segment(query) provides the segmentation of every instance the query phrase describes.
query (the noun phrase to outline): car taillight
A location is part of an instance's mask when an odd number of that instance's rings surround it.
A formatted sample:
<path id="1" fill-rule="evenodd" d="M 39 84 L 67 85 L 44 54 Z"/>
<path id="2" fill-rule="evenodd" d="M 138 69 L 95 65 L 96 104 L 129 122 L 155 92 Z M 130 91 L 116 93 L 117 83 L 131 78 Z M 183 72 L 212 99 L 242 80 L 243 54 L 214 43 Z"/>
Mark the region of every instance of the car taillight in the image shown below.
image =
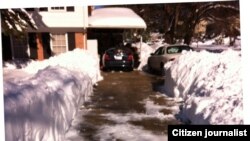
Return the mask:
<path id="1" fill-rule="evenodd" d="M 110 58 L 108 54 L 104 54 L 104 60 L 110 60 Z"/>
<path id="2" fill-rule="evenodd" d="M 130 61 L 134 60 L 133 59 L 133 55 L 129 55 L 127 60 Z"/>
<path id="3" fill-rule="evenodd" d="M 170 61 L 174 61 L 175 59 L 176 58 L 171 58 Z"/>

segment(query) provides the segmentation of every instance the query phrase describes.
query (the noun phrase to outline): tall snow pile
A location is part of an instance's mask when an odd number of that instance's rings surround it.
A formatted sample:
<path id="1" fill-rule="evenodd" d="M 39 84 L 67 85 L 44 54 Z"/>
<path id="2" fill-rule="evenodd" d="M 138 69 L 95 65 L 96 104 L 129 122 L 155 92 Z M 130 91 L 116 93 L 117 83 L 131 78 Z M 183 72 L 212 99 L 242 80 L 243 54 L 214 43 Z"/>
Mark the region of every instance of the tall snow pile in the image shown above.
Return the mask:
<path id="1" fill-rule="evenodd" d="M 181 108 L 181 117 L 191 122 L 191 124 L 243 124 L 243 100 L 242 85 L 241 62 L 241 55 L 240 51 L 236 51 L 229 49 L 219 53 L 211 53 L 206 51 L 196 52 L 186 52 L 178 59 L 172 62 L 165 64 L 165 70 L 166 74 L 165 79 L 165 86 L 167 93 L 171 96 L 181 98 L 183 101 L 183 105 Z"/>
<path id="2" fill-rule="evenodd" d="M 91 77 L 93 84 L 94 84 L 103 79 L 103 78 L 100 73 L 99 66 L 99 58 L 96 56 L 90 54 L 92 53 L 86 50 L 80 49 L 77 48 L 77 49 L 50 58 L 41 62 L 37 61 L 30 64 L 25 68 L 24 67 L 25 71 L 32 73 L 36 73 L 38 70 L 46 68 L 48 66 L 60 66 L 68 68 L 72 70 L 79 70 L 85 73 Z"/>
<path id="3" fill-rule="evenodd" d="M 79 108 L 84 102 L 88 100 L 90 95 L 92 94 L 93 84 L 100 80 L 101 78 L 98 67 L 94 66 L 99 63 L 99 60 L 90 56 L 83 50 L 76 49 L 76 50 L 57 56 L 51 58 L 47 60 L 39 62 L 34 61 L 26 67 L 22 69 L 14 69 L 14 67 L 10 67 L 4 68 L 4 97 L 5 131 L 6 141 L 66 141 L 65 135 L 69 130 L 73 120 L 77 115 Z"/>
<path id="4" fill-rule="evenodd" d="M 143 70 L 143 66 L 144 67 L 147 65 L 148 57 L 150 57 L 150 54 L 154 52 L 158 47 L 162 45 L 163 44 L 155 44 L 151 46 L 150 47 L 147 43 L 141 42 L 143 43 L 137 43 L 132 46 L 134 46 L 139 50 L 141 51 L 139 53 L 140 57 L 140 63 L 137 69 L 139 70 Z"/>

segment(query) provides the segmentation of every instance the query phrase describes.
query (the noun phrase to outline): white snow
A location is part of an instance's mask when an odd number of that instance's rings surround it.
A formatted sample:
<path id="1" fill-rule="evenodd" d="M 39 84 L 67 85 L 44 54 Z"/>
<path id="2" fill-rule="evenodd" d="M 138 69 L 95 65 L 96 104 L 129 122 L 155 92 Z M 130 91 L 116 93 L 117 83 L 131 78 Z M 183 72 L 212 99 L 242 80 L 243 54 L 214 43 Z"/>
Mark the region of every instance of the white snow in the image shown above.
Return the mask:
<path id="1" fill-rule="evenodd" d="M 93 85 L 103 79 L 98 68 L 99 62 L 98 58 L 91 56 L 86 50 L 76 49 L 75 50 L 43 61 L 34 61 L 29 63 L 26 67 L 19 69 L 9 63 L 5 64 L 3 69 L 4 89 L 4 101 L 5 123 L 5 129 L 6 141 L 20 140 L 25 141 L 31 140 L 36 141 L 46 141 L 50 140 L 65 141 L 68 134 L 66 134 L 72 126 L 72 122 L 77 115 L 80 107 L 84 102 L 89 100 L 89 97 L 92 93 Z"/>
<path id="2" fill-rule="evenodd" d="M 79 49 L 74 50 L 48 59 L 43 61 L 34 61 L 28 62 L 25 66 L 23 63 L 19 64 L 4 63 L 3 73 L 4 85 L 4 103 L 6 140 L 32 140 L 37 141 L 56 140 L 60 141 L 69 140 L 81 140 L 76 129 L 80 121 L 79 112 L 87 112 L 78 110 L 85 101 L 88 101 L 91 94 L 93 85 L 104 78 L 100 75 L 98 58 L 93 56 L 87 51 Z M 180 114 L 184 120 L 188 120 L 193 124 L 243 124 L 242 84 L 241 63 L 241 52 L 236 50 L 228 49 L 221 53 L 213 53 L 205 51 L 195 52 L 186 52 L 178 59 L 173 62 L 165 64 L 166 74 L 164 88 L 167 94 L 173 97 L 177 100 L 182 99 L 181 107 L 179 110 L 179 105 L 170 107 L 156 104 L 147 99 L 144 102 L 146 110 L 146 114 L 130 113 L 123 115 L 107 113 L 102 115 L 117 123 L 117 126 L 101 126 L 95 136 L 105 140 L 117 138 L 125 140 L 135 139 L 138 140 L 161 140 L 166 138 L 166 135 L 157 135 L 128 123 L 131 121 L 135 121 L 147 118 L 151 118 L 155 117 L 161 120 L 170 120 L 175 118 L 173 114 Z M 141 47 L 141 68 L 145 66 L 148 55 L 161 45 L 150 46 L 144 43 Z M 166 115 L 158 112 L 163 109 L 169 109 L 176 112 L 172 114 Z"/>
<path id="3" fill-rule="evenodd" d="M 86 73 L 91 77 L 93 84 L 103 79 L 100 73 L 99 67 L 98 56 L 92 55 L 91 52 L 85 50 L 77 49 L 76 49 L 74 50 L 64 54 L 60 54 L 59 56 L 52 57 L 48 59 L 41 62 L 37 61 L 30 64 L 25 68 L 24 67 L 25 71 L 32 73 L 36 73 L 37 71 L 45 68 L 48 66 L 60 66 L 68 68 L 72 70 L 78 70 L 84 73 Z"/>
<path id="4" fill-rule="evenodd" d="M 175 97 L 179 97 L 183 99 L 183 105 L 182 109 L 181 114 L 183 118 L 189 120 L 193 124 L 243 124 L 243 102 L 242 85 L 241 62 L 241 52 L 229 49 L 219 53 L 211 53 L 206 51 L 196 52 L 187 52 L 183 54 L 180 58 L 175 61 L 165 64 L 166 73 L 165 80 L 165 87 L 168 95 Z"/>
<path id="5" fill-rule="evenodd" d="M 139 44 L 141 43 L 136 43 L 134 46 L 139 49 L 140 55 L 140 64 L 137 69 L 140 70 L 144 69 L 143 68 L 147 63 L 147 59 L 154 50 L 154 49 L 147 44 L 145 43 Z"/>
<path id="6" fill-rule="evenodd" d="M 147 98 L 140 102 L 140 103 L 145 104 L 146 113 L 138 113 L 134 112 L 126 113 L 105 113 L 101 114 L 101 117 L 106 119 L 112 123 L 115 123 L 113 124 L 108 124 L 100 125 L 97 132 L 98 133 L 93 136 L 98 140 L 117 140 L 132 141 L 130 140 L 137 141 L 160 141 L 167 140 L 167 134 L 165 133 L 157 133 L 157 134 L 151 131 L 149 131 L 140 126 L 135 126 L 137 125 L 132 124 L 132 122 L 140 122 L 144 120 L 156 119 L 162 121 L 160 122 L 168 121 L 172 121 L 176 120 L 175 115 L 179 111 L 178 107 L 179 105 L 174 101 L 175 99 L 168 97 L 164 94 L 158 94 L 160 95 L 155 95 L 155 97 L 159 97 L 172 101 L 168 103 L 170 105 L 160 105 L 156 103 L 154 103 L 151 99 Z M 91 109 L 86 109 L 88 110 L 83 111 L 83 115 L 87 115 L 93 110 Z M 171 112 L 168 114 L 164 114 L 160 111 L 163 110 L 168 110 Z"/>
<path id="7" fill-rule="evenodd" d="M 152 53 L 158 48 L 163 45 L 166 45 L 161 42 L 157 43 L 156 43 L 152 45 L 147 45 L 149 44 L 143 42 L 141 43 L 136 43 L 132 45 L 137 48 L 139 51 L 140 61 L 139 59 L 140 63 L 137 69 L 139 70 L 143 70 L 143 69 L 146 65 L 148 60 L 147 60 L 151 53 Z"/>
<path id="8" fill-rule="evenodd" d="M 149 131 L 145 131 L 142 127 L 140 128 L 137 126 L 136 126 L 129 124 L 119 124 L 115 125 L 110 125 L 112 126 L 106 125 L 101 127 L 99 132 L 97 135 L 97 137 L 101 137 L 102 140 L 111 140 L 118 139 L 126 141 L 132 141 L 130 140 L 137 141 L 151 141 L 155 140 L 162 141 L 167 140 L 167 136 L 165 135 L 156 135 Z"/>
<path id="9" fill-rule="evenodd" d="M 94 27 L 95 28 L 103 28 L 101 27 L 108 28 L 146 28 L 146 24 L 142 18 L 133 11 L 132 10 L 128 8 L 111 7 L 109 8 L 102 8 L 96 9 L 92 11 L 91 15 L 88 20 L 89 26 L 90 28 Z"/>
<path id="10" fill-rule="evenodd" d="M 220 48 L 224 49 L 229 47 L 232 48 L 239 48 L 237 49 L 241 48 L 241 38 L 242 37 L 238 36 L 233 46 L 229 46 L 230 42 L 230 38 L 229 37 L 225 38 L 222 38 L 221 44 L 216 43 L 216 41 L 215 41 L 216 39 L 213 39 L 207 40 L 203 42 L 199 41 L 200 42 L 193 42 L 192 41 L 191 46 L 195 47 L 204 48 L 210 48 L 208 49 L 216 48 Z M 221 36 L 217 37 L 217 38 L 221 38 L 219 37 Z"/>
<path id="11" fill-rule="evenodd" d="M 175 101 L 172 106 L 166 105 L 159 105 L 155 103 L 151 100 L 150 99 L 146 99 L 141 103 L 145 104 L 146 113 L 132 113 L 120 114 L 116 114 L 110 113 L 102 114 L 102 116 L 117 123 L 129 124 L 127 123 L 130 121 L 138 121 L 144 119 L 156 118 L 163 121 L 164 120 L 173 120 L 175 119 L 174 114 L 175 113 L 179 111 L 178 106 Z M 172 112 L 171 114 L 165 114 L 159 111 L 161 111 L 162 110 L 168 110 Z M 170 99 L 168 96 L 167 98 L 165 94 L 161 96 L 166 97 L 166 99 Z"/>
<path id="12" fill-rule="evenodd" d="M 213 40 L 202 43 L 199 42 L 197 48 L 197 43 L 192 43 L 191 46 L 200 51 L 186 52 L 178 59 L 176 61 L 165 64 L 165 73 L 166 71 L 164 89 L 166 94 L 175 98 L 181 99 L 183 102 L 180 113 L 180 117 L 187 121 L 191 122 L 191 124 L 243 124 L 243 105 L 242 82 L 241 51 L 240 40 L 237 40 L 236 45 L 232 47 L 228 47 L 228 37 L 224 41 L 224 45 L 215 45 Z M 143 67 L 146 67 L 147 61 L 149 54 L 155 51 L 159 45 L 147 45 L 145 42 L 142 46 L 141 64 L 139 65 L 138 70 L 142 70 Z M 213 53 L 205 51 L 205 49 L 216 50 L 225 50 L 221 53 Z"/>

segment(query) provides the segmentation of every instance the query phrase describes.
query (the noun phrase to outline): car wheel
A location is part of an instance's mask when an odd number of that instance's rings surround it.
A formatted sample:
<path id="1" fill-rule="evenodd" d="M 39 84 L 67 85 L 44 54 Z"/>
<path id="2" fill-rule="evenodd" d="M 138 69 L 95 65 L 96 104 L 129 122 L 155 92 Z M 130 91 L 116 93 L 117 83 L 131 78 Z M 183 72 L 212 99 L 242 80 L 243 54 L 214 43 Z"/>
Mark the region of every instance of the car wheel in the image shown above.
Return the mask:
<path id="1" fill-rule="evenodd" d="M 111 71 L 111 69 L 107 67 L 104 66 L 102 69 L 102 71 L 107 72 Z"/>
<path id="2" fill-rule="evenodd" d="M 163 75 L 165 74 L 164 68 L 164 64 L 165 63 L 161 62 L 160 67 L 160 74 Z"/>
<path id="3" fill-rule="evenodd" d="M 126 72 L 130 72 L 133 71 L 133 67 L 129 67 L 125 69 Z"/>
<path id="4" fill-rule="evenodd" d="M 151 66 L 150 67 L 150 62 L 148 60 L 147 67 L 149 72 L 153 72 L 153 70 Z"/>

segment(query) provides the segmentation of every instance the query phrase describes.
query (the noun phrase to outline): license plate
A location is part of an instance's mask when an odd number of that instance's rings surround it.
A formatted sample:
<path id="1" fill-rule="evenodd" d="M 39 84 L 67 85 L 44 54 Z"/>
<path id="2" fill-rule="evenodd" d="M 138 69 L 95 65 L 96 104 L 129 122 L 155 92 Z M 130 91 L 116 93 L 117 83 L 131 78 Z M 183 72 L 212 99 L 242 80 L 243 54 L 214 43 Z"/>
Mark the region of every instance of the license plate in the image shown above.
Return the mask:
<path id="1" fill-rule="evenodd" d="M 115 56 L 113 57 L 117 60 L 122 60 L 122 56 Z"/>

